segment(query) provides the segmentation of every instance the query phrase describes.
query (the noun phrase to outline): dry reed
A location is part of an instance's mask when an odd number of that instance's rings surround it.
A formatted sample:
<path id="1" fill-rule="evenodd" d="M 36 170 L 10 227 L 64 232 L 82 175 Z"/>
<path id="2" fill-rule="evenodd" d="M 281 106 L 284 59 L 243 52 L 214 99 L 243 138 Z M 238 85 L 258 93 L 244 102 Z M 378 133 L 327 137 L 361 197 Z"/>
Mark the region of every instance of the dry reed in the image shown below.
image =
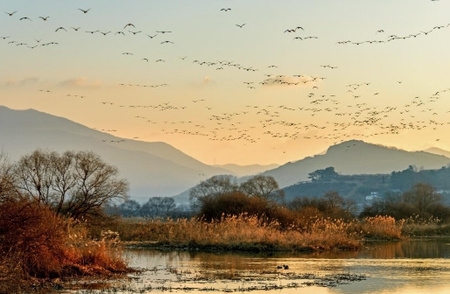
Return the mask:
<path id="1" fill-rule="evenodd" d="M 382 240 L 391 239 L 402 239 L 402 230 L 405 220 L 401 220 L 397 221 L 392 217 L 388 216 L 377 216 L 371 217 L 364 218 L 361 224 L 361 229 L 363 235 L 369 238 L 376 239 L 384 239 Z"/>
<path id="2" fill-rule="evenodd" d="M 224 216 L 218 221 L 206 222 L 202 219 L 198 218 L 174 220 L 150 220 L 135 222 L 128 221 L 121 224 L 119 229 L 124 240 L 129 241 L 151 242 L 170 246 L 196 248 L 210 248 L 226 250 L 322 250 L 345 249 L 357 249 L 361 245 L 352 227 L 352 223 L 326 218 L 319 218 L 311 220 L 308 229 L 292 226 L 283 229 L 277 221 L 272 221 L 245 214 L 237 216 Z"/>
<path id="3" fill-rule="evenodd" d="M 93 275 L 108 275 L 119 272 L 127 271 L 127 265 L 123 258 L 118 236 L 109 231 L 99 240 L 93 240 L 88 237 L 88 232 L 85 225 L 68 220 L 56 214 L 47 207 L 34 202 L 22 201 L 11 201 L 0 204 L 0 294 L 4 289 L 23 288 L 27 285 L 36 284 L 55 279 L 61 279 Z M 5 292 L 20 292 L 18 289 Z"/>

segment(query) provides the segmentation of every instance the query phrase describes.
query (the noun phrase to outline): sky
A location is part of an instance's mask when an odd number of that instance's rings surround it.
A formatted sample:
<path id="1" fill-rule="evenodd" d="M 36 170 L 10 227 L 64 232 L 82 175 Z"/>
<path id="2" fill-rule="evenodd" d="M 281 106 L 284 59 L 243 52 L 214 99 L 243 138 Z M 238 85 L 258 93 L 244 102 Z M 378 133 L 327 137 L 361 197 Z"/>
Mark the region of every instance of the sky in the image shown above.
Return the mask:
<path id="1" fill-rule="evenodd" d="M 99 0 L 93 1 L 15 0 L 0 2 L 0 105 L 15 109 L 33 109 L 69 119 L 86 126 L 124 138 L 151 142 L 162 141 L 207 164 L 281 164 L 323 152 L 331 145 L 353 139 L 409 150 L 421 150 L 432 147 L 450 150 L 450 53 L 450 0 L 348 0 L 283 1 L 255 0 L 170 0 L 148 1 Z"/>

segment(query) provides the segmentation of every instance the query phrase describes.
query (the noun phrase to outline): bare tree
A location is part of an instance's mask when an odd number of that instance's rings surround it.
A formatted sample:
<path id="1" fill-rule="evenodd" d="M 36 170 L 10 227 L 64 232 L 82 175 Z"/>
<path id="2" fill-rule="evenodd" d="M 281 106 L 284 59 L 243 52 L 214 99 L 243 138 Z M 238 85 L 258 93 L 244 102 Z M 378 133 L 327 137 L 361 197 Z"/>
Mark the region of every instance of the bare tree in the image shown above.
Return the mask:
<path id="1" fill-rule="evenodd" d="M 18 190 L 24 195 L 50 207 L 59 213 L 76 218 L 83 217 L 115 199 L 126 199 L 129 185 L 126 180 L 117 178 L 118 170 L 102 161 L 99 156 L 91 152 L 74 152 L 68 151 L 61 155 L 55 152 L 45 152 L 41 150 L 37 150 L 30 154 L 21 158 L 14 167 L 14 174 Z"/>
<path id="2" fill-rule="evenodd" d="M 141 209 L 141 215 L 147 217 L 164 217 L 168 215 L 171 211 L 175 209 L 176 206 L 175 201 L 172 197 L 151 197 L 148 201 L 148 202 L 143 205 Z"/>
<path id="3" fill-rule="evenodd" d="M 14 165 L 14 175 L 16 179 L 16 183 L 17 187 L 21 193 L 35 200 L 40 203 L 52 204 L 52 193 L 51 189 L 52 183 L 51 167 L 50 165 L 49 154 L 39 150 L 37 150 L 28 156 L 24 156 Z"/>
<path id="4" fill-rule="evenodd" d="M 191 208 L 198 209 L 201 205 L 201 203 L 207 201 L 212 198 L 222 195 L 230 193 L 234 191 L 239 190 L 237 184 L 233 182 L 233 177 L 229 175 L 218 175 L 210 178 L 202 182 L 189 190 L 189 198 L 191 202 Z"/>
<path id="5" fill-rule="evenodd" d="M 251 178 L 239 186 L 239 190 L 251 197 L 260 197 L 272 201 L 278 201 L 283 200 L 284 196 L 284 191 L 279 188 L 278 184 L 275 179 L 271 176 L 258 175 Z"/>
<path id="6" fill-rule="evenodd" d="M 138 216 L 140 212 L 141 206 L 137 201 L 133 200 L 126 200 L 121 204 L 119 205 L 118 209 L 121 216 L 126 217 L 134 217 Z"/>
<path id="7" fill-rule="evenodd" d="M 417 183 L 411 190 L 404 193 L 403 198 L 405 202 L 410 204 L 414 207 L 421 213 L 426 212 L 429 207 L 435 204 L 440 204 L 443 200 L 442 196 L 436 192 L 434 187 L 428 184 L 424 183 Z"/>
<path id="8" fill-rule="evenodd" d="M 9 162 L 7 155 L 3 152 L 0 152 L 0 202 L 3 202 L 7 200 L 15 195 L 14 178 L 12 172 L 12 166 Z"/>

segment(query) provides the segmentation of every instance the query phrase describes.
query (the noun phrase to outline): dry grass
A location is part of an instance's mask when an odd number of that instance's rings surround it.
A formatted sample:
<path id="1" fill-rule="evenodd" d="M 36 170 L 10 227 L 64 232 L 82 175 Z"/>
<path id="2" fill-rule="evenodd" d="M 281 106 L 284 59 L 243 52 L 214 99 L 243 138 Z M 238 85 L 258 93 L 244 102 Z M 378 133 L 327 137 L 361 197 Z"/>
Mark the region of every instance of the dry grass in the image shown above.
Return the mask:
<path id="1" fill-rule="evenodd" d="M 83 275 L 90 274 L 98 274 L 107 275 L 112 273 L 123 272 L 127 270 L 127 264 L 123 258 L 123 249 L 117 233 L 110 231 L 103 232 L 101 240 L 93 240 L 88 237 L 88 229 L 84 226 L 70 226 L 69 229 L 65 252 L 66 259 L 65 264 L 66 272 L 70 275 L 76 272 L 82 273 Z"/>
<path id="2" fill-rule="evenodd" d="M 430 217 L 426 219 L 422 218 L 418 215 L 415 215 L 405 220 L 405 223 L 403 227 L 403 234 L 407 236 L 446 236 L 450 235 L 450 224 L 444 223 L 438 218 L 434 217 Z"/>
<path id="3" fill-rule="evenodd" d="M 352 227 L 352 223 L 324 218 L 313 219 L 307 229 L 293 226 L 283 229 L 278 222 L 265 220 L 254 216 L 243 214 L 238 216 L 223 216 L 220 221 L 205 222 L 204 220 L 196 218 L 191 219 L 169 220 L 125 221 L 119 227 L 123 240 L 130 241 L 153 242 L 170 246 L 208 249 L 209 248 L 227 250 L 322 250 L 345 249 L 357 249 L 361 245 Z"/>
<path id="4" fill-rule="evenodd" d="M 402 239 L 402 229 L 405 222 L 406 221 L 402 220 L 396 221 L 393 217 L 387 216 L 377 216 L 371 217 L 364 218 L 361 224 L 362 235 L 369 238 L 374 239 L 380 239 L 384 240 L 389 239 L 395 239 L 397 240 Z"/>
<path id="5" fill-rule="evenodd" d="M 0 265 L 0 293 L 9 292 L 22 292 L 16 289 L 21 289 L 28 284 L 40 284 L 45 281 L 92 275 L 105 275 L 127 271 L 127 264 L 123 259 L 117 238 L 111 238 L 111 233 L 107 234 L 100 240 L 92 240 L 88 236 L 86 227 L 82 224 L 73 222 L 57 215 L 47 207 L 32 202 L 24 201 L 15 202 L 11 201 L 0 204 Z M 17 290 L 5 291 L 13 288 Z"/>

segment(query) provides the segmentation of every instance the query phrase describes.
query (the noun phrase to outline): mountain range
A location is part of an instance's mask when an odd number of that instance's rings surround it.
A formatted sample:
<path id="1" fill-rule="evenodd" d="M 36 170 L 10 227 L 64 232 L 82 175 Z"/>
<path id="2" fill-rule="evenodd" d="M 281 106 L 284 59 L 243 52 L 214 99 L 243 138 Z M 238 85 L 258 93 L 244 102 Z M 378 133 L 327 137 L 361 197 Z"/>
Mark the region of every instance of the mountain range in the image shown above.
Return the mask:
<path id="1" fill-rule="evenodd" d="M 97 153 L 106 162 L 117 167 L 121 176 L 130 182 L 130 194 L 132 198 L 142 201 L 154 196 L 170 196 L 184 194 L 190 188 L 214 175 L 229 174 L 238 177 L 260 174 L 274 177 L 282 188 L 308 179 L 308 173 L 331 166 L 340 174 L 376 174 L 404 170 L 410 165 L 426 169 L 436 169 L 450 164 L 450 152 L 436 148 L 421 151 L 411 152 L 356 140 L 352 140 L 331 146 L 323 153 L 281 165 L 261 165 L 241 166 L 233 164 L 218 166 L 207 165 L 164 142 L 147 142 L 117 137 L 111 134 L 92 129 L 70 120 L 34 110 L 13 110 L 0 105 L 0 148 L 14 161 L 38 148 L 57 152 L 87 150 Z"/>
<path id="2" fill-rule="evenodd" d="M 275 169 L 269 170 L 261 174 L 274 177 L 282 187 L 289 186 L 299 182 L 308 180 L 308 174 L 314 171 L 332 166 L 336 172 L 343 175 L 366 174 L 388 174 L 394 171 L 400 171 L 406 169 L 411 165 L 419 169 L 437 169 L 450 164 L 450 158 L 441 154 L 446 154 L 445 151 L 440 149 L 440 154 L 435 154 L 439 150 L 433 149 L 435 153 L 423 151 L 407 151 L 391 147 L 380 145 L 367 143 L 359 140 L 350 140 L 329 147 L 325 153 L 305 158 L 301 160 L 287 163 Z"/>
<path id="3" fill-rule="evenodd" d="M 61 152 L 69 150 L 88 150 L 97 153 L 106 162 L 117 167 L 121 177 L 126 178 L 130 183 L 131 189 L 130 194 L 132 198 L 145 199 L 154 196 L 169 196 L 177 194 L 195 185 L 206 178 L 219 174 L 235 174 L 223 168 L 207 165 L 187 155 L 168 144 L 161 142 L 145 142 L 120 138 L 107 133 L 92 129 L 64 118 L 51 115 L 34 110 L 14 110 L 0 106 L 0 148 L 7 154 L 11 161 L 17 160 L 22 156 L 30 153 L 39 148 L 45 150 Z"/>

